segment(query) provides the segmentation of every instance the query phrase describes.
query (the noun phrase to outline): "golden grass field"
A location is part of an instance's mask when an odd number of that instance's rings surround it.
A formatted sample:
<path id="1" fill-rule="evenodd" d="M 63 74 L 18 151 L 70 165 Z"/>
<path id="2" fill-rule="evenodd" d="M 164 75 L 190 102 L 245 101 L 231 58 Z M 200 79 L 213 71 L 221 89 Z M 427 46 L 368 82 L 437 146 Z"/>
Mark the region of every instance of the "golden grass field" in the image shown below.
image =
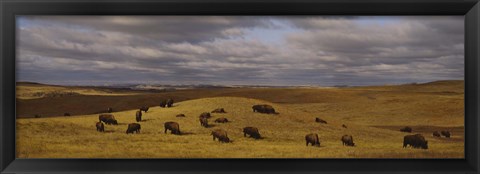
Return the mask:
<path id="1" fill-rule="evenodd" d="M 128 104 L 137 106 L 142 104 L 159 103 L 159 99 L 166 96 L 173 97 L 177 101 L 172 108 L 162 108 L 153 105 L 148 112 L 143 115 L 141 125 L 141 134 L 126 134 L 127 124 L 135 122 L 135 109 L 120 110 L 113 113 L 120 125 L 105 125 L 105 133 L 97 132 L 94 125 L 98 120 L 98 114 L 83 113 L 77 108 L 75 116 L 65 117 L 59 114 L 40 118 L 27 118 L 17 115 L 17 157 L 22 158 L 464 158 L 464 104 L 463 81 L 443 81 L 425 84 L 389 86 L 339 88 L 287 89 L 252 89 L 252 88 L 181 91 L 171 93 L 129 94 L 129 98 L 118 97 L 117 100 L 104 100 L 110 105 L 117 105 L 128 100 Z M 429 150 L 402 148 L 403 135 L 422 133 L 428 141 Z M 210 128 L 201 127 L 198 119 L 199 113 L 212 111 L 217 108 L 225 108 L 226 114 L 214 114 L 209 123 L 215 125 Z M 17 110 L 38 108 L 37 103 L 56 100 L 67 101 L 75 96 L 64 96 L 53 99 L 25 99 Z M 270 104 L 281 114 L 275 115 L 253 113 L 251 107 L 255 104 Z M 226 130 L 233 143 L 222 143 L 212 140 L 211 131 L 219 128 Z M 242 128 L 247 126 L 257 127 L 264 138 L 259 140 L 243 137 Z M 182 135 L 164 134 L 163 124 L 168 121 L 179 122 Z M 322 147 L 305 146 L 305 135 L 309 133 L 318 133 Z M 340 137 L 345 134 L 352 134 L 356 147 L 343 146 Z M 452 134 L 451 138 L 433 138 L 432 131 L 449 130 Z M 85 103 L 102 100 L 102 93 L 82 98 Z M 412 126 L 413 133 L 404 133 L 397 130 L 404 126 Z M 231 123 L 214 123 L 215 118 L 224 117 L 229 119 Z M 314 122 L 316 116 L 326 120 L 329 124 L 322 124 Z M 24 93 L 23 88 L 17 88 L 17 95 Z M 182 112 L 186 117 L 174 117 Z M 159 98 L 145 98 L 145 96 L 156 96 Z M 132 100 L 135 96 L 143 100 Z M 56 113 L 45 109 L 45 113 Z M 343 123 L 348 128 L 342 128 Z M 57 113 L 67 112 L 62 110 Z"/>

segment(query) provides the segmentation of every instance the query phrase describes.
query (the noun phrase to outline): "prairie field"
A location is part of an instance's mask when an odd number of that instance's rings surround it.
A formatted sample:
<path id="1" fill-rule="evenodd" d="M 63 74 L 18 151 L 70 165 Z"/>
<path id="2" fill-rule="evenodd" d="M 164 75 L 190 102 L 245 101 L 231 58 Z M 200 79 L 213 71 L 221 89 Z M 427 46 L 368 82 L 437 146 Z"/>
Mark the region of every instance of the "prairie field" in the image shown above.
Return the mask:
<path id="1" fill-rule="evenodd" d="M 17 98 L 16 153 L 18 158 L 464 158 L 464 82 L 459 81 L 438 81 L 429 83 L 383 86 L 331 88 L 246 88 L 191 89 L 165 92 L 116 90 L 41 85 L 17 84 Z M 421 133 L 428 142 L 428 149 L 402 148 L 404 135 Z M 108 106 L 113 108 L 113 114 L 120 125 L 105 125 L 105 132 L 97 132 L 95 126 L 99 116 Z M 142 117 L 140 134 L 126 134 L 127 125 L 135 122 L 135 112 L 143 105 L 151 107 Z M 212 140 L 211 131 L 217 129 L 225 129 L 233 143 L 222 143 Z M 204 112 L 210 112 L 217 108 L 224 108 L 227 113 L 213 113 L 209 120 L 210 128 L 203 128 L 199 122 L 199 115 Z M 264 114 L 253 112 L 251 107 L 256 104 L 267 104 L 273 106 L 279 114 Z M 257 127 L 263 138 L 257 140 L 243 136 L 242 129 L 248 126 Z M 173 121 L 179 123 L 182 135 L 174 135 L 169 132 L 164 133 L 164 122 Z M 321 147 L 305 146 L 305 134 L 318 133 Z M 346 134 L 353 136 L 355 147 L 343 146 L 340 137 Z M 449 130 L 452 134 L 451 138 L 433 137 L 432 131 Z M 160 101 L 171 97 L 175 102 L 171 108 L 159 108 Z M 60 91 L 74 91 L 76 95 L 35 95 L 31 94 L 57 93 Z M 399 129 L 408 125 L 414 129 L 412 133 L 399 132 Z M 227 117 L 230 123 L 214 123 L 215 118 Z M 327 124 L 315 123 L 316 117 L 326 120 Z M 185 114 L 185 117 L 176 117 L 177 114 Z M 73 116 L 62 116 L 68 112 Z M 33 117 L 41 114 L 41 118 Z"/>

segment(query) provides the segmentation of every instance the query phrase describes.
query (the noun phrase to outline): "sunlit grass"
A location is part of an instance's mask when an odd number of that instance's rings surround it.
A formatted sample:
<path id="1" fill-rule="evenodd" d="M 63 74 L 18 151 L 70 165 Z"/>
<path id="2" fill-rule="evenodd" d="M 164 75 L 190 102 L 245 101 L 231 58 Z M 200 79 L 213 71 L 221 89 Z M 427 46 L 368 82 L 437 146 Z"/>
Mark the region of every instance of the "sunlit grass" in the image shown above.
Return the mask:
<path id="1" fill-rule="evenodd" d="M 105 125 L 105 133 L 96 132 L 95 124 L 98 120 L 98 115 L 89 115 L 65 117 L 17 119 L 17 157 L 22 158 L 463 158 L 464 146 L 463 135 L 453 135 L 452 139 L 459 140 L 455 141 L 439 138 L 434 138 L 429 134 L 425 134 L 425 138 L 429 141 L 429 150 L 402 148 L 403 136 L 408 134 L 392 130 L 370 127 L 370 125 L 397 125 L 410 124 L 432 118 L 428 117 L 415 120 L 402 119 L 392 114 L 389 120 L 375 114 L 371 117 L 366 116 L 350 118 L 355 109 L 365 113 L 367 103 L 358 104 L 359 108 L 348 110 L 348 106 L 342 106 L 343 110 L 328 110 L 327 104 L 281 104 L 253 99 L 237 97 L 218 97 L 193 100 L 177 103 L 171 108 L 154 107 L 144 114 L 140 123 L 142 127 L 140 134 L 126 134 L 127 124 L 135 122 L 135 110 L 126 111 L 113 113 L 121 125 L 114 126 Z M 210 128 L 201 127 L 197 117 L 203 112 L 209 112 L 217 108 L 225 108 L 227 114 L 214 114 L 208 122 L 214 126 Z M 267 115 L 252 112 L 251 105 L 264 103 L 271 104 L 280 114 L 278 115 Z M 222 143 L 212 140 L 211 131 L 218 128 L 225 129 L 233 143 Z M 253 126 L 259 128 L 260 134 L 265 138 L 259 140 L 243 137 L 242 128 L 247 126 Z M 182 135 L 164 134 L 163 123 L 169 121 L 179 122 Z M 304 136 L 309 133 L 316 133 L 320 136 L 321 147 L 305 146 Z M 356 147 L 343 146 L 340 139 L 343 134 L 353 135 Z M 223 124 L 212 122 L 219 117 L 227 117 L 232 122 Z M 315 117 L 323 117 L 329 124 L 321 124 L 313 122 Z M 410 117 L 415 116 L 413 111 L 403 111 Z M 181 113 L 187 117 L 174 117 Z M 341 124 L 346 124 L 348 128 L 342 128 Z M 449 120 L 443 120 L 447 123 L 451 124 Z M 370 108 L 374 113 L 376 108 Z"/>

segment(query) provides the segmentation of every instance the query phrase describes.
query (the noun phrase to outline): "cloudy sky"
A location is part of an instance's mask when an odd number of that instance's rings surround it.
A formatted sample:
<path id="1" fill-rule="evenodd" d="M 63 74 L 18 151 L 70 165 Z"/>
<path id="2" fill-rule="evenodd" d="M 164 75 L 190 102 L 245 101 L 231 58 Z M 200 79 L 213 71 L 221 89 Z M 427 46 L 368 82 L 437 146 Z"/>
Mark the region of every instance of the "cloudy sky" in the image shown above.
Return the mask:
<path id="1" fill-rule="evenodd" d="M 402 16 L 390 17 L 302 16 L 292 17 L 282 16 L 97 16 L 17 16 L 17 81 L 28 81 L 54 84 L 73 85 L 95 85 L 133 83 L 171 84 L 304 85 L 373 85 L 394 84 L 464 78 L 464 16 L 436 16 L 422 17 L 416 16 L 406 17 Z"/>

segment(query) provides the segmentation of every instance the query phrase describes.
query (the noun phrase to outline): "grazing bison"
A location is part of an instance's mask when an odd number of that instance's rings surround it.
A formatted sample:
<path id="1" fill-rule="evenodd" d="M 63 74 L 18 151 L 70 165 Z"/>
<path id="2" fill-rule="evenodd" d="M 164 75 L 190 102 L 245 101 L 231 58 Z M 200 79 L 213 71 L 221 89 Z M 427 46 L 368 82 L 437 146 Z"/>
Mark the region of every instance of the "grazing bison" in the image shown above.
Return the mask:
<path id="1" fill-rule="evenodd" d="M 205 117 L 200 117 L 199 120 L 201 124 L 201 126 L 205 127 L 209 127 L 208 123 L 208 119 Z"/>
<path id="2" fill-rule="evenodd" d="M 139 109 L 139 111 L 136 111 L 136 121 L 139 122 L 142 120 L 141 116 L 142 118 L 142 113 Z"/>
<path id="3" fill-rule="evenodd" d="M 206 119 L 211 118 L 211 114 L 207 112 L 202 113 L 199 117 L 202 118 L 208 118 Z"/>
<path id="4" fill-rule="evenodd" d="M 214 142 L 216 138 L 221 142 L 226 143 L 230 142 L 230 140 L 227 135 L 227 132 L 225 130 L 221 129 L 217 129 L 213 131 L 212 132 L 211 134 L 213 137 Z"/>
<path id="5" fill-rule="evenodd" d="M 307 134 L 305 137 L 306 142 L 306 146 L 308 146 L 309 142 L 312 146 L 318 146 L 318 147 L 320 146 L 320 142 L 318 136 L 318 134 L 313 133 L 311 134 Z"/>
<path id="6" fill-rule="evenodd" d="M 173 99 L 168 99 L 166 102 L 166 107 L 172 107 L 173 103 L 174 103 Z"/>
<path id="7" fill-rule="evenodd" d="M 438 131 L 434 131 L 436 132 L 433 132 L 433 136 L 436 137 L 441 137 L 440 133 Z"/>
<path id="8" fill-rule="evenodd" d="M 162 100 L 160 103 L 160 107 L 165 108 L 166 106 L 167 105 L 165 100 Z"/>
<path id="9" fill-rule="evenodd" d="M 108 125 L 118 125 L 118 124 L 117 120 L 113 119 L 108 119 L 103 121 Z"/>
<path id="10" fill-rule="evenodd" d="M 230 121 L 226 118 L 222 117 L 223 118 L 218 118 L 213 122 L 220 123 L 226 123 Z"/>
<path id="11" fill-rule="evenodd" d="M 257 139 L 261 138 L 261 137 L 259 133 L 258 128 L 254 127 L 247 127 L 243 128 L 243 130 L 244 136 L 245 138 L 248 133 L 249 137 Z"/>
<path id="12" fill-rule="evenodd" d="M 108 109 L 107 107 L 107 113 L 109 113 L 113 112 L 113 109 L 109 107 Z"/>
<path id="13" fill-rule="evenodd" d="M 41 115 L 37 114 L 33 116 L 36 118 L 41 118 Z"/>
<path id="14" fill-rule="evenodd" d="M 315 122 L 326 124 L 328 123 L 324 120 L 317 117 L 316 119 L 315 117 Z"/>
<path id="15" fill-rule="evenodd" d="M 180 114 L 176 115 L 176 117 L 185 117 L 185 115 L 183 114 Z"/>
<path id="16" fill-rule="evenodd" d="M 136 133 L 140 133 L 141 125 L 137 123 L 130 123 L 128 126 L 126 133 L 126 134 L 133 133 L 131 134 Z"/>
<path id="17" fill-rule="evenodd" d="M 226 113 L 224 109 L 225 108 L 218 108 L 214 110 L 210 113 Z"/>
<path id="18" fill-rule="evenodd" d="M 408 144 L 409 145 L 414 148 L 417 148 L 428 149 L 428 141 L 426 141 L 424 137 L 420 134 L 416 134 L 414 135 L 408 135 L 404 136 L 403 147 L 404 148 L 406 148 Z"/>
<path id="19" fill-rule="evenodd" d="M 150 108 L 146 106 L 142 106 L 140 109 L 140 111 L 144 111 L 146 113 L 149 109 Z"/>
<path id="20" fill-rule="evenodd" d="M 346 128 L 348 127 L 344 124 L 342 124 L 343 129 L 344 128 Z"/>
<path id="21" fill-rule="evenodd" d="M 117 120 L 115 119 L 114 115 L 110 114 L 100 114 L 99 117 L 99 121 L 102 122 L 102 121 L 109 125 L 111 124 L 116 125 L 118 124 Z"/>
<path id="22" fill-rule="evenodd" d="M 411 133 L 412 132 L 412 128 L 407 126 L 399 130 L 402 132 L 407 132 Z"/>
<path id="23" fill-rule="evenodd" d="M 449 131 L 441 131 L 441 135 L 445 136 L 446 138 L 450 138 L 451 135 Z"/>
<path id="24" fill-rule="evenodd" d="M 165 127 L 164 133 L 167 133 L 167 130 L 170 130 L 172 134 L 180 135 L 181 134 L 180 131 L 179 124 L 175 122 L 165 122 L 164 125 L 164 129 Z"/>
<path id="25" fill-rule="evenodd" d="M 70 113 L 64 113 L 64 116 L 71 116 Z"/>
<path id="26" fill-rule="evenodd" d="M 252 105 L 253 112 L 256 112 L 270 114 L 276 114 L 275 110 L 272 106 L 268 105 L 254 105 L 253 107 Z"/>
<path id="27" fill-rule="evenodd" d="M 353 141 L 353 137 L 350 135 L 343 135 L 341 138 L 341 140 L 344 146 L 346 145 L 349 146 L 354 146 L 355 144 Z"/>
<path id="28" fill-rule="evenodd" d="M 104 132 L 104 124 L 102 122 L 98 122 L 97 121 L 96 126 L 97 131 L 102 132 Z"/>

